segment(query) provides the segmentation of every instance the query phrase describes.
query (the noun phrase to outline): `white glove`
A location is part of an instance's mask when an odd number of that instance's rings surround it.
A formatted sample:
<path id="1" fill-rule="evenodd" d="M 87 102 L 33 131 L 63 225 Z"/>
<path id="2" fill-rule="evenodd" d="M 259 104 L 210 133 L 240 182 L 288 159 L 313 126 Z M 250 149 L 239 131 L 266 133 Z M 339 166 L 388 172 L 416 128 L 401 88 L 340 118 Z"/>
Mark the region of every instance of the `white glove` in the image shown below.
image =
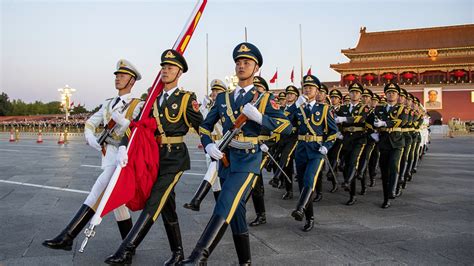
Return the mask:
<path id="1" fill-rule="evenodd" d="M 378 128 L 381 127 L 386 127 L 387 125 L 385 121 L 378 120 L 374 122 L 374 126 Z"/>
<path id="2" fill-rule="evenodd" d="M 247 116 L 250 120 L 254 121 L 261 125 L 263 116 L 262 115 L 255 106 L 254 106 L 250 103 L 248 103 L 243 107 L 242 112 L 243 114 Z"/>
<path id="3" fill-rule="evenodd" d="M 205 96 L 204 97 L 202 101 L 202 105 L 204 106 L 208 106 L 207 105 L 210 101 L 209 95 L 208 97 L 207 95 Z"/>
<path id="4" fill-rule="evenodd" d="M 218 160 L 222 159 L 223 155 L 224 154 L 220 151 L 215 143 L 210 143 L 212 144 L 208 144 L 205 149 L 207 154 L 212 158 L 216 160 Z"/>
<path id="5" fill-rule="evenodd" d="M 260 147 L 260 149 L 264 152 L 268 153 L 269 149 L 267 145 L 265 144 L 261 144 Z"/>
<path id="6" fill-rule="evenodd" d="M 113 113 L 112 111 L 112 118 L 120 127 L 125 128 L 129 126 L 130 122 L 131 121 L 125 118 L 125 114 L 118 111 L 114 111 Z"/>
<path id="7" fill-rule="evenodd" d="M 379 142 L 379 134 L 377 133 L 374 133 L 370 134 L 371 138 L 375 140 L 377 142 Z"/>
<path id="8" fill-rule="evenodd" d="M 88 145 L 97 150 L 97 151 L 101 151 L 102 149 L 102 148 L 98 143 L 96 138 L 92 132 L 88 130 L 86 130 L 85 133 L 85 137 Z"/>
<path id="9" fill-rule="evenodd" d="M 347 117 L 343 117 L 339 116 L 335 118 L 335 122 L 339 124 L 345 122 L 347 122 Z"/>
<path id="10" fill-rule="evenodd" d="M 119 146 L 117 155 L 116 160 L 117 164 L 122 167 L 122 168 L 126 166 L 128 162 L 128 156 L 126 146 Z"/>
<path id="11" fill-rule="evenodd" d="M 321 146 L 319 150 L 319 151 L 322 155 L 326 155 L 328 152 L 327 148 L 325 146 Z"/>
<path id="12" fill-rule="evenodd" d="M 303 95 L 300 95 L 295 103 L 297 108 L 298 108 L 303 104 L 307 102 L 307 98 Z"/>
<path id="13" fill-rule="evenodd" d="M 336 138 L 342 140 L 343 140 L 343 134 L 342 133 L 338 131 L 336 134 Z"/>

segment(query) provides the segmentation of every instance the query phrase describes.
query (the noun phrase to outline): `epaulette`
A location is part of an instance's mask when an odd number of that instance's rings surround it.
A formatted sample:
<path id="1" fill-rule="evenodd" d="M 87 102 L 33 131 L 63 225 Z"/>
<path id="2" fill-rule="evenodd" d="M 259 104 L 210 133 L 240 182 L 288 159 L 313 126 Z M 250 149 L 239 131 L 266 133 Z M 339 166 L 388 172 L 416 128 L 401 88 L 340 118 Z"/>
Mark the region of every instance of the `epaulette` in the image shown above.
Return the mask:
<path id="1" fill-rule="evenodd" d="M 115 98 L 116 97 L 111 97 L 113 98 L 108 98 L 104 100 L 106 101 L 111 100 Z"/>

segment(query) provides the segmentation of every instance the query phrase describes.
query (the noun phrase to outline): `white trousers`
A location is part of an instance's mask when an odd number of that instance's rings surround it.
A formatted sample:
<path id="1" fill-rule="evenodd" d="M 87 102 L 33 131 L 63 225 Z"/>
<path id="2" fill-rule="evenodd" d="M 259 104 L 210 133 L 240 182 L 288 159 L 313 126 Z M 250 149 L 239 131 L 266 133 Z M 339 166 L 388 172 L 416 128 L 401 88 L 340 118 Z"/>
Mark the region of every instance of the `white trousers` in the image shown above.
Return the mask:
<path id="1" fill-rule="evenodd" d="M 98 201 L 102 194 L 105 190 L 115 170 L 115 166 L 109 166 L 104 168 L 104 171 L 99 176 L 93 186 L 88 196 L 84 202 L 87 205 L 93 209 L 96 204 L 98 205 L 97 201 Z M 124 204 L 114 210 L 114 213 L 116 221 L 122 221 L 130 218 L 130 213 L 128 209 Z"/>

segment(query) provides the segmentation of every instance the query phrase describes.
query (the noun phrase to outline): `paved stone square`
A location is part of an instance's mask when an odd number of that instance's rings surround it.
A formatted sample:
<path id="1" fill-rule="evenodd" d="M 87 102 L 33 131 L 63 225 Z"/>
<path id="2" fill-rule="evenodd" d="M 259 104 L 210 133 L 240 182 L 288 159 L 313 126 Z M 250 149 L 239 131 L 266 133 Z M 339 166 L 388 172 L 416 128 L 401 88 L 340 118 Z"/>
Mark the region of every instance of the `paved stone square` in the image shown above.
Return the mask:
<path id="1" fill-rule="evenodd" d="M 367 195 L 358 197 L 358 201 L 353 207 L 343 205 L 348 198 L 347 192 L 340 190 L 334 194 L 327 192 L 331 184 L 325 180 L 323 201 L 315 204 L 315 228 L 309 233 L 301 232 L 302 223 L 294 221 L 290 216 L 291 209 L 295 207 L 298 194 L 295 187 L 295 199 L 288 201 L 280 200 L 283 192 L 268 185 L 269 173 L 264 174 L 267 215 L 267 224 L 250 229 L 253 265 L 302 265 L 353 264 L 398 265 L 402 264 L 443 265 L 474 264 L 473 220 L 474 216 L 474 137 L 460 137 L 452 139 L 434 139 L 416 174 L 401 197 L 393 201 L 390 209 L 381 209 L 382 197 L 381 182 L 378 178 L 376 187 L 369 189 Z M 81 233 L 71 252 L 47 249 L 40 244 L 44 239 L 54 237 L 67 224 L 87 196 L 80 191 L 89 191 L 100 171 L 98 153 L 86 145 L 82 137 L 72 137 L 68 145 L 58 145 L 56 137 L 47 135 L 43 144 L 36 144 L 35 136 L 25 136 L 17 143 L 8 143 L 8 134 L 1 133 L 0 141 L 0 265 L 103 265 L 103 260 L 120 245 L 120 236 L 112 215 L 107 216 L 97 229 L 97 233 L 82 254 L 77 251 L 83 238 Z M 184 174 L 176 188 L 178 212 L 186 256 L 190 254 L 210 216 L 214 202 L 211 193 L 204 201 L 200 212 L 192 212 L 181 206 L 192 197 L 206 170 L 204 154 L 197 147 L 196 137 L 188 140 L 193 168 Z M 133 265 L 160 265 L 171 255 L 161 219 L 159 219 L 138 249 Z M 209 259 L 209 265 L 236 265 L 237 260 L 231 235 L 230 228 Z M 254 219 L 253 203 L 249 200 L 247 219 Z M 65 188 L 77 191 L 58 190 L 54 188 Z M 133 213 L 135 221 L 139 213 Z"/>

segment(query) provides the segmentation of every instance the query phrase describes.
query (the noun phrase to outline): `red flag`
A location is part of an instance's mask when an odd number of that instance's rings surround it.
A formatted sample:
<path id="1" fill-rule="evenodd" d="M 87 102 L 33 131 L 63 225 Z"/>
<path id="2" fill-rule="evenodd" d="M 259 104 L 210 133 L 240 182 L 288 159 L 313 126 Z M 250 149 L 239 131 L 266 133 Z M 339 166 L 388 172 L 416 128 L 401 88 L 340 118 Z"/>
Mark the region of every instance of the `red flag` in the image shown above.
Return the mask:
<path id="1" fill-rule="evenodd" d="M 97 214 L 101 218 L 114 209 L 124 204 L 133 210 L 137 210 L 142 209 L 146 200 L 150 194 L 153 184 L 156 179 L 159 167 L 158 147 L 152 133 L 153 123 L 156 127 L 156 121 L 151 121 L 148 117 L 152 106 L 157 96 L 162 92 L 164 84 L 161 80 L 161 70 L 156 77 L 141 113 L 139 122 L 131 124 L 131 133 L 128 148 L 128 156 L 129 158 L 127 166 L 119 170 L 119 175 L 115 178 L 116 172 L 110 181 L 102 199 L 106 203 L 102 211 L 98 207 L 97 212 L 89 224 L 94 225 L 100 223 L 100 219 L 96 218 Z M 183 54 L 195 30 L 207 3 L 207 0 L 200 0 L 196 5 L 191 16 L 182 32 L 173 46 L 173 49 Z M 110 190 L 110 186 L 112 190 L 108 196 L 107 193 Z"/>
<path id="2" fill-rule="evenodd" d="M 312 72 L 311 67 L 310 67 L 307 72 L 307 75 L 312 75 Z"/>
<path id="3" fill-rule="evenodd" d="M 294 69 L 293 67 L 290 77 L 291 82 L 294 83 Z"/>
<path id="4" fill-rule="evenodd" d="M 271 83 L 275 83 L 278 78 L 278 70 L 276 70 L 275 74 L 273 76 L 270 80 L 269 82 Z"/>
<path id="5" fill-rule="evenodd" d="M 73 100 L 70 104 L 70 107 L 74 106 L 74 102 Z"/>

